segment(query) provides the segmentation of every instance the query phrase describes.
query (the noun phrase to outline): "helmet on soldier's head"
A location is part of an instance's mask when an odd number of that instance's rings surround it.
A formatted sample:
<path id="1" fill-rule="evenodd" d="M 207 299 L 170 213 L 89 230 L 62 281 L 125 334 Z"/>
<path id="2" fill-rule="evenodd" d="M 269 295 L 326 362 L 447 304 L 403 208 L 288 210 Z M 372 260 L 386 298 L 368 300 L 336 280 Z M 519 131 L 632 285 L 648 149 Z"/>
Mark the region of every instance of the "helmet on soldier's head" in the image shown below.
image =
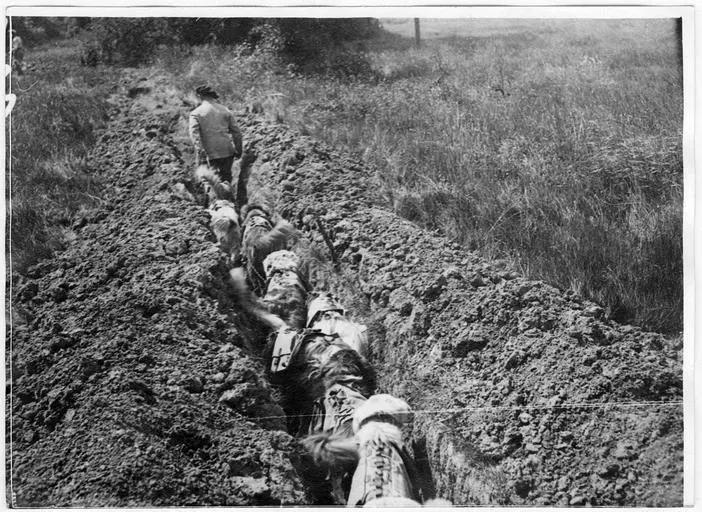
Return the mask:
<path id="1" fill-rule="evenodd" d="M 345 315 L 345 310 L 336 300 L 331 293 L 322 292 L 315 298 L 308 303 L 307 327 L 310 327 L 316 319 L 318 314 L 329 311 L 337 311 Z"/>

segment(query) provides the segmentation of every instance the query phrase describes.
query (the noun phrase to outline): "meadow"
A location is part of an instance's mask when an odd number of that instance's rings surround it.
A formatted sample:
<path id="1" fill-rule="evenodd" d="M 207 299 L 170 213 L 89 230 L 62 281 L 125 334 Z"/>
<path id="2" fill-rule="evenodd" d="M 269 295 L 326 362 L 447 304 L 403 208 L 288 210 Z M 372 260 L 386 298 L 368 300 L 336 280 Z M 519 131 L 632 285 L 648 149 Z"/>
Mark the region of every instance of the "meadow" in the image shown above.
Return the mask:
<path id="1" fill-rule="evenodd" d="M 87 153 L 94 143 L 97 129 L 107 120 L 109 109 L 106 99 L 113 84 L 109 82 L 114 72 L 107 69 L 81 67 L 79 61 L 80 49 L 75 40 L 64 40 L 33 47 L 27 58 L 28 68 L 24 75 L 12 75 L 12 92 L 17 95 L 17 101 L 6 126 L 6 145 L 7 165 L 5 177 L 8 200 L 6 204 L 9 261 L 8 270 L 21 273 L 33 264 L 66 246 L 75 236 L 71 226 L 77 214 L 100 202 L 100 184 L 91 173 Z"/>
<path id="2" fill-rule="evenodd" d="M 195 85 L 210 82 L 235 111 L 258 104 L 266 115 L 354 154 L 376 172 L 377 181 L 389 205 L 406 218 L 436 230 L 491 259 L 507 259 L 521 273 L 582 294 L 603 304 L 612 318 L 670 334 L 682 330 L 682 71 L 675 20 L 422 20 L 422 46 L 414 48 L 412 19 L 385 19 L 378 37 L 320 49 L 313 62 L 290 63 L 264 41 L 256 46 L 166 46 L 156 53 L 155 70 L 172 74 L 174 94 L 191 94 Z M 12 82 L 19 99 L 12 116 L 12 174 L 7 173 L 12 266 L 18 272 L 69 243 L 74 235 L 70 225 L 80 212 L 100 202 L 100 185 L 92 175 L 86 156 L 110 110 L 106 100 L 119 69 L 80 66 L 81 47 L 74 39 L 33 47 L 28 56 L 33 68 Z"/>
<path id="3" fill-rule="evenodd" d="M 374 168 L 389 203 L 404 217 L 441 232 L 487 257 L 508 259 L 524 274 L 582 294 L 605 305 L 610 318 L 673 334 L 682 330 L 682 113 L 682 71 L 675 20 L 422 20 L 422 46 L 414 48 L 412 20 L 381 20 L 384 30 L 376 39 L 348 44 L 337 50 L 321 49 L 316 66 L 289 65 L 263 49 L 206 46 L 162 54 L 157 63 L 172 73 L 175 85 L 186 93 L 202 81 L 213 84 L 236 111 L 258 102 L 269 117 L 350 151 Z"/>

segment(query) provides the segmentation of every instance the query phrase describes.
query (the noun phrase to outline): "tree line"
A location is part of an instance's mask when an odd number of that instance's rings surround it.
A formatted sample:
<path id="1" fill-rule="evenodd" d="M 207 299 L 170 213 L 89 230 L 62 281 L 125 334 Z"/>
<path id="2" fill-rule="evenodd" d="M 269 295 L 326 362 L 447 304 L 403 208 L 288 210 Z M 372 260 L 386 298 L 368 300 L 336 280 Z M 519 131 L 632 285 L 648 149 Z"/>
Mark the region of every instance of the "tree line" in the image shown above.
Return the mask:
<path id="1" fill-rule="evenodd" d="M 83 45 L 83 64 L 94 65 L 100 63 L 134 65 L 148 62 L 158 47 L 164 45 L 247 45 L 253 49 L 263 45 L 291 61 L 303 62 L 313 58 L 320 50 L 332 48 L 349 41 L 366 39 L 379 32 L 380 26 L 377 20 L 370 18 L 336 19 L 297 18 L 88 18 L 14 17 L 11 25 L 25 41 L 31 44 L 37 44 L 53 39 L 65 37 L 79 37 Z"/>

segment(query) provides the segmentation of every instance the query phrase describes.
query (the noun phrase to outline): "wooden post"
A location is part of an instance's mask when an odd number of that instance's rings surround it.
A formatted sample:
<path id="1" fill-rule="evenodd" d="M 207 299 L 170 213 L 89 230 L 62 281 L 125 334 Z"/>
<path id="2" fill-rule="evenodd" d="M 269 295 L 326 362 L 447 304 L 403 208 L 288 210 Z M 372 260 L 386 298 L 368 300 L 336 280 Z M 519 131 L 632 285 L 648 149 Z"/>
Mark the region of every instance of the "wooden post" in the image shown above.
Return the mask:
<path id="1" fill-rule="evenodd" d="M 420 46 L 420 22 L 419 18 L 414 18 L 415 34 L 415 43 L 417 48 L 421 47 Z"/>

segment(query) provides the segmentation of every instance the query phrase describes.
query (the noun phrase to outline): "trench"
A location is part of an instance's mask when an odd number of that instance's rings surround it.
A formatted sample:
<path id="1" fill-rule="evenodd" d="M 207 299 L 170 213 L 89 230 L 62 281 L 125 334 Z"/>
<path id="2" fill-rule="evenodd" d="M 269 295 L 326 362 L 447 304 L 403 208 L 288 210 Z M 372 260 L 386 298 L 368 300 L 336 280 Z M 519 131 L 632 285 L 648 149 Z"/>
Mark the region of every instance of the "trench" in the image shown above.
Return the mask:
<path id="1" fill-rule="evenodd" d="M 425 421 L 414 424 L 406 434 L 409 442 L 407 447 L 416 464 L 419 492 L 423 500 L 442 497 L 437 488 L 444 493 L 448 490 L 446 482 L 464 482 L 468 487 L 472 496 L 479 496 L 478 500 L 468 500 L 477 503 L 508 503 L 508 500 L 494 500 L 495 491 L 492 482 L 484 482 L 472 467 L 479 465 L 482 471 L 489 473 L 492 481 L 500 475 L 475 449 L 455 439 L 448 426 L 441 422 Z M 381 321 L 370 315 L 371 299 L 350 283 L 358 282 L 353 271 L 339 264 L 333 243 L 320 218 L 314 217 L 315 235 L 322 237 L 315 241 L 309 230 L 304 230 L 302 239 L 297 241 L 292 249 L 301 256 L 302 272 L 313 290 L 330 291 L 346 300 L 342 303 L 353 317 L 366 323 L 371 332 L 371 363 L 375 366 L 383 366 L 383 360 L 395 356 L 380 348 L 388 341 Z M 256 320 L 236 312 L 236 304 L 228 293 L 228 278 L 225 267 L 220 266 L 215 273 L 217 288 L 215 295 L 222 309 L 230 312 L 230 320 L 246 341 L 247 350 L 253 357 L 257 357 L 267 335 L 265 327 L 258 324 Z M 324 479 L 325 475 L 316 470 L 309 460 L 305 460 L 297 467 L 314 505 L 330 504 Z M 249 203 L 263 200 L 266 204 L 273 204 L 280 208 L 280 202 L 267 182 L 264 163 L 264 173 L 257 164 L 248 184 Z M 181 162 L 186 165 L 187 144 L 182 120 L 174 133 L 178 143 L 171 140 L 169 144 Z M 182 183 L 198 202 L 206 207 L 207 200 L 193 178 Z M 377 392 L 392 392 L 392 381 L 388 380 Z M 438 461 L 442 471 L 438 474 L 433 473 Z M 283 405 L 282 396 L 277 396 L 278 405 Z M 287 210 L 288 220 L 295 220 Z"/>
<path id="2" fill-rule="evenodd" d="M 442 497 L 457 505 L 674 506 L 682 504 L 682 347 L 672 345 L 660 335 L 608 321 L 598 305 L 535 281 L 524 279 L 504 262 L 487 262 L 435 233 L 421 229 L 394 214 L 374 172 L 358 160 L 259 115 L 249 114 L 240 117 L 245 139 L 258 153 L 249 184 L 251 202 L 260 195 L 299 230 L 303 238 L 296 247 L 312 287 L 334 293 L 355 320 L 368 325 L 371 359 L 379 378 L 379 390 L 406 400 L 415 411 L 414 421 L 406 436 L 420 472 L 423 498 Z M 223 315 L 249 341 L 241 358 L 262 374 L 262 363 L 256 359 L 256 327 L 235 311 L 226 282 L 228 268 L 216 254 L 213 236 L 209 250 L 200 247 L 202 240 L 191 240 L 173 254 L 198 271 L 197 291 L 217 302 L 217 312 L 198 304 L 194 313 L 202 316 Z M 324 496 L 316 495 L 316 476 L 293 449 L 273 449 L 286 460 L 275 463 L 268 447 L 267 476 L 249 481 L 243 499 L 262 505 L 301 504 L 310 494 L 315 504 L 324 504 Z M 147 194 L 166 186 L 186 198 L 196 190 L 186 176 L 192 166 L 185 129 L 187 109 L 176 92 L 163 95 L 141 94 L 131 100 L 147 110 L 171 109 L 174 114 L 155 136 L 172 150 L 180 170 L 174 175 L 154 177 Z M 140 320 L 148 332 L 164 328 L 164 340 L 171 344 L 177 326 L 168 324 L 145 303 Z M 245 420 L 275 416 L 280 407 L 273 392 Z M 248 474 L 249 459 L 226 460 L 231 473 Z M 288 446 L 270 432 L 282 425 L 260 426 L 255 435 Z M 225 327 L 211 320 L 210 338 L 223 343 Z M 51 452 L 58 443 L 49 436 L 35 456 Z M 54 326 L 41 324 L 41 339 L 52 340 Z M 79 350 L 89 335 L 77 334 L 78 343 L 58 350 Z M 136 341 L 122 340 L 113 348 L 118 355 Z M 188 407 L 208 408 L 203 398 L 190 399 Z M 108 482 L 92 476 L 79 489 Z M 204 433 L 219 441 L 220 433 L 213 427 Z M 246 389 L 268 393 L 263 383 Z M 168 233 L 179 237 L 178 227 L 168 224 Z M 205 391 L 207 400 L 218 400 L 215 391 Z M 191 492 L 201 498 L 208 492 L 202 487 Z M 207 456 L 227 458 L 223 449 Z M 169 504 L 143 492 L 156 504 Z M 191 350 L 192 342 L 174 348 Z M 146 379 L 156 391 L 164 387 Z M 188 440 L 207 436 L 192 432 Z M 64 423 L 57 414 L 57 433 Z M 217 475 L 209 483 L 228 480 Z M 85 432 L 93 432 L 93 423 L 86 424 Z M 218 499 L 231 490 L 223 486 Z M 211 355 L 198 355 L 199 364 Z M 198 442 L 188 449 L 200 450 Z M 206 466 L 205 460 L 191 464 Z M 200 208 L 198 218 L 207 216 Z"/>
<path id="3" fill-rule="evenodd" d="M 295 224 L 303 236 L 292 249 L 301 256 L 303 273 L 314 290 L 332 291 L 355 319 L 369 326 L 370 362 L 376 369 L 379 380 L 378 392 L 386 392 L 404 399 L 414 408 L 421 401 L 397 379 L 397 362 L 405 359 L 407 346 L 398 343 L 396 337 L 387 334 L 386 315 L 375 312 L 379 295 L 368 290 L 368 282 L 372 277 L 363 267 L 365 255 L 362 247 L 354 247 L 354 243 L 365 241 L 363 236 L 354 237 L 347 231 L 352 225 L 343 211 L 356 209 L 347 201 L 350 196 L 373 210 L 382 202 L 378 194 L 356 184 L 332 184 L 332 190 L 341 196 L 340 211 L 328 210 L 305 204 L 298 211 L 295 199 L 298 192 L 290 185 L 298 169 L 310 160 L 309 153 L 321 161 L 312 163 L 315 176 L 333 161 L 331 155 L 315 141 L 305 138 L 302 145 L 298 144 L 299 136 L 278 125 L 268 123 L 255 116 L 247 116 L 244 128 L 245 141 L 255 147 L 258 157 L 252 170 L 248 186 L 249 202 L 261 200 L 274 207 L 277 213 Z M 509 492 L 505 492 L 506 480 L 496 462 L 453 432 L 451 418 L 439 418 L 418 414 L 407 433 L 408 447 L 418 470 L 420 493 L 423 499 L 446 498 L 457 504 L 510 504 Z M 218 302 L 221 311 L 226 312 L 230 321 L 242 335 L 249 356 L 259 360 L 259 349 L 264 342 L 265 330 L 252 319 L 238 313 L 228 287 L 228 266 L 221 264 L 211 269 L 213 281 L 208 291 Z M 194 169 L 185 117 L 182 115 L 169 126 L 170 135 L 163 140 L 186 169 Z M 328 504 L 322 475 L 304 458 L 295 467 L 315 505 Z M 198 204 L 206 208 L 207 201 L 193 178 L 179 181 Z M 155 98 L 147 89 L 134 100 L 151 109 L 169 101 Z M 336 166 L 345 165 L 369 178 L 368 173 L 357 163 L 341 156 Z M 410 225 L 386 211 L 376 211 L 391 216 L 391 221 Z M 280 406 L 283 398 L 274 393 L 273 397 Z M 350 257 L 350 264 L 341 260 L 344 254 Z M 325 194 L 326 199 L 336 199 L 333 194 Z M 374 242 L 385 243 L 382 237 L 377 237 Z M 417 314 L 413 307 L 412 322 Z M 320 196 L 318 191 L 308 197 Z M 379 300 L 387 302 L 387 296 Z"/>
<path id="4" fill-rule="evenodd" d="M 523 278 L 505 261 L 488 262 L 437 234 L 422 229 L 394 214 L 375 174 L 359 161 L 261 116 L 247 115 L 242 122 L 246 140 L 257 147 L 259 156 L 250 181 L 251 196 L 261 195 L 304 234 L 297 249 L 312 287 L 334 293 L 357 320 L 370 328 L 371 361 L 379 376 L 379 390 L 405 399 L 416 411 L 408 437 L 421 474 L 423 498 L 441 497 L 459 505 L 604 505 L 681 503 L 682 396 L 681 347 L 670 344 L 663 336 L 609 320 L 600 306 L 575 294 Z"/>

